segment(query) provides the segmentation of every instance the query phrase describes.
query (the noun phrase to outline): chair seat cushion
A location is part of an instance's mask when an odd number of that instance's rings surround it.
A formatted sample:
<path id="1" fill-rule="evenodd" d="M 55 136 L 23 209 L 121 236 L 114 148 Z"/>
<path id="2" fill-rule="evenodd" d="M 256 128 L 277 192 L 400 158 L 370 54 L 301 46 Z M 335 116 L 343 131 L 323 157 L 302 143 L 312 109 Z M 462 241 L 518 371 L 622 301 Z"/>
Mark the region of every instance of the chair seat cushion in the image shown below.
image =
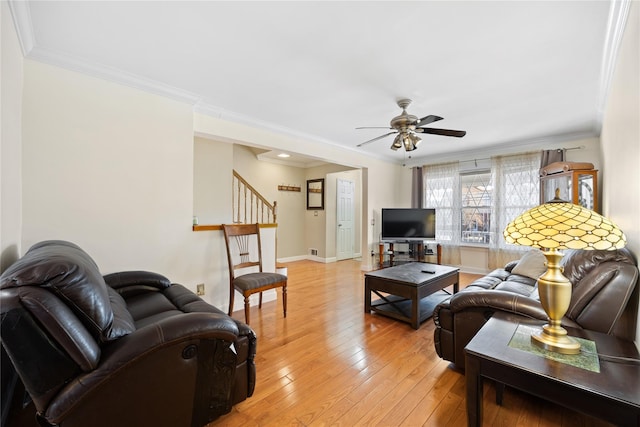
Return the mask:
<path id="1" fill-rule="evenodd" d="M 249 273 L 235 278 L 233 282 L 234 287 L 243 291 L 251 290 L 277 283 L 287 281 L 287 276 L 282 275 L 282 274 L 266 272 L 259 272 L 257 273 Z"/>

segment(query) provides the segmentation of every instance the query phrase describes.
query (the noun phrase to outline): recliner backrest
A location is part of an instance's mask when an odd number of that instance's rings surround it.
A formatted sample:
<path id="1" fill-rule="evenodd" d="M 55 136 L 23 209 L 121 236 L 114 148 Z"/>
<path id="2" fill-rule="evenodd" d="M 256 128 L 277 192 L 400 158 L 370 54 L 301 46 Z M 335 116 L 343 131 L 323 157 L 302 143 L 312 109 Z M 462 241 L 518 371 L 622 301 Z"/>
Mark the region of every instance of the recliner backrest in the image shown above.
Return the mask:
<path id="1" fill-rule="evenodd" d="M 28 287 L 40 287 L 48 290 L 71 309 L 98 342 L 106 342 L 116 339 L 133 331 L 118 321 L 114 322 L 114 312 L 112 304 L 119 305 L 123 304 L 115 293 L 111 293 L 93 259 L 84 251 L 73 243 L 55 240 L 38 243 L 29 249 L 26 254 L 7 269 L 0 278 L 0 289 Z"/>
<path id="2" fill-rule="evenodd" d="M 624 249 L 606 251 L 569 250 L 565 252 L 562 262 L 564 269 L 564 274 L 571 282 L 573 286 L 571 301 L 566 317 L 576 322 L 584 328 L 610 334 L 619 335 L 623 333 L 632 337 L 635 331 L 620 331 L 617 324 L 626 310 L 635 312 L 637 303 L 630 300 L 636 286 L 638 278 L 638 269 L 634 258 L 630 251 Z"/>
<path id="3" fill-rule="evenodd" d="M 2 343 L 37 407 L 45 407 L 50 399 L 63 385 L 80 372 L 87 372 L 97 368 L 101 355 L 101 344 L 118 338 L 135 330 L 134 324 L 121 296 L 107 286 L 95 263 L 87 253 L 72 243 L 60 241 L 45 241 L 31 247 L 24 256 L 8 268 L 0 277 L 0 310 L 2 314 Z"/>

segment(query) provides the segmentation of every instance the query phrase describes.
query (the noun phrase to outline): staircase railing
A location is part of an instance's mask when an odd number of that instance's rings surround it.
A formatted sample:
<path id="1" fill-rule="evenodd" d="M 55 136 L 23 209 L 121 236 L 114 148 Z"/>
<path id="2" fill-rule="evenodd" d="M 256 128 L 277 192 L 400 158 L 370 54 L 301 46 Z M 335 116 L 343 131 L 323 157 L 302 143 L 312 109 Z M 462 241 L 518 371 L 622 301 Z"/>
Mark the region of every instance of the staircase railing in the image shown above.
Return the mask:
<path id="1" fill-rule="evenodd" d="M 232 197 L 233 215 L 232 219 L 234 223 L 276 223 L 277 213 L 277 202 L 270 203 L 254 188 L 233 169 Z"/>

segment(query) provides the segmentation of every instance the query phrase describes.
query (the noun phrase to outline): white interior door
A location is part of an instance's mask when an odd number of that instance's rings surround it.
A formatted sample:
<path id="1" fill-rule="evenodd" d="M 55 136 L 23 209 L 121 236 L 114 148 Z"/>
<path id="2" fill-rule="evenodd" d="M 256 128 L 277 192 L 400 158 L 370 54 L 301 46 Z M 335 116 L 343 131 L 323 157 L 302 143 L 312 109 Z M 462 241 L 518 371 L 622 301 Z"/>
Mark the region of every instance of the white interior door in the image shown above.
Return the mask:
<path id="1" fill-rule="evenodd" d="M 354 195 L 355 185 L 353 181 L 337 178 L 337 205 L 336 222 L 337 226 L 336 251 L 336 260 L 352 259 L 354 255 L 354 238 L 355 234 L 354 225 Z"/>

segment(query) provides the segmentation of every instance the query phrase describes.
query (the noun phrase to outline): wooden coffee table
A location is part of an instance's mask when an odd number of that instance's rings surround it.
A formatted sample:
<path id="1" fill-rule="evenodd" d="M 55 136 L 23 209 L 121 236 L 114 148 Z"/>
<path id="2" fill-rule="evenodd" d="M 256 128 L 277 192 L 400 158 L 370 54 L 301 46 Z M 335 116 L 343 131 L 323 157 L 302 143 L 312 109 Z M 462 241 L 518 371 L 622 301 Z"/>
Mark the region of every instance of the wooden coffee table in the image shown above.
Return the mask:
<path id="1" fill-rule="evenodd" d="M 365 313 L 375 312 L 402 321 L 408 322 L 414 329 L 418 329 L 421 323 L 432 315 L 435 305 L 450 296 L 446 293 L 433 294 L 453 284 L 453 293 L 458 292 L 459 282 L 459 268 L 427 263 L 414 262 L 365 273 L 365 296 L 364 309 Z M 380 298 L 372 304 L 371 295 L 372 291 Z"/>
<path id="2" fill-rule="evenodd" d="M 503 313 L 496 313 L 482 328 L 465 348 L 466 358 L 466 382 L 468 426 L 482 426 L 482 416 L 483 377 L 498 381 L 498 400 L 501 400 L 501 389 L 504 384 L 591 416 L 598 417 L 619 426 L 640 426 L 640 355 L 634 343 L 600 333 L 578 329 L 566 328 L 570 336 L 586 339 L 595 342 L 599 372 L 571 365 L 564 361 L 551 360 L 538 354 L 509 346 L 515 332 L 522 333 L 521 325 L 531 328 L 541 327 L 543 322 L 518 316 L 510 317 Z"/>

